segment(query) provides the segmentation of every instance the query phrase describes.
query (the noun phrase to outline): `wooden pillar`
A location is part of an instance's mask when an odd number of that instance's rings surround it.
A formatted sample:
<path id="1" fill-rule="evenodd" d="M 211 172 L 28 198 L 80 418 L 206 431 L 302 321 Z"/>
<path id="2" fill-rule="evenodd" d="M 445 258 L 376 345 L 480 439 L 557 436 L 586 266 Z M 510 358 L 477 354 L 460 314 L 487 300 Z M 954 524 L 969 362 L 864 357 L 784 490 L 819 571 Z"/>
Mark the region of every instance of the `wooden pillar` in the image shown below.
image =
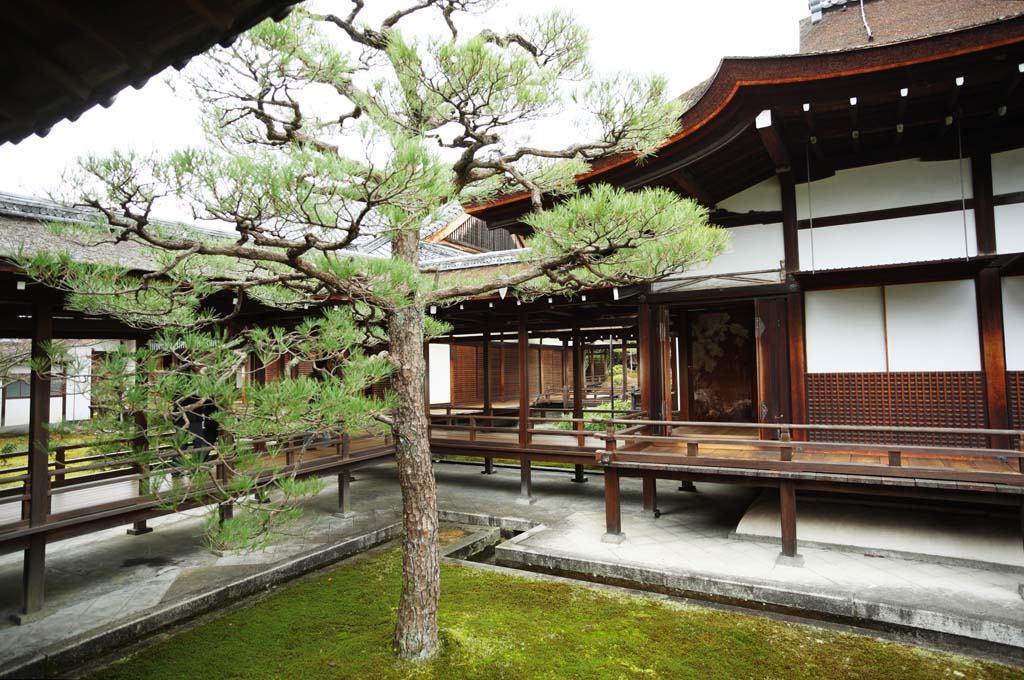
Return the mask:
<path id="1" fill-rule="evenodd" d="M 428 340 L 423 343 L 424 361 L 425 366 L 424 369 L 423 390 L 424 406 L 427 422 L 428 440 L 432 435 L 432 415 L 430 391 L 431 382 L 430 375 L 430 352 L 431 344 Z M 449 404 L 452 400 L 455 392 L 450 387 L 449 400 Z M 449 343 L 449 353 L 450 361 L 453 354 L 452 347 Z"/>
<path id="2" fill-rule="evenodd" d="M 28 471 L 30 477 L 29 486 L 28 518 L 30 527 L 38 527 L 45 524 L 49 509 L 50 483 L 48 461 L 50 406 L 50 390 L 49 357 L 45 348 L 53 339 L 52 307 L 45 303 L 37 303 L 33 308 L 33 335 L 31 343 L 31 354 L 33 365 L 42 370 L 32 370 L 30 380 Z M 46 535 L 43 531 L 30 536 L 23 562 L 23 599 L 21 613 L 14 618 L 19 623 L 26 623 L 43 608 L 44 599 Z"/>
<path id="3" fill-rule="evenodd" d="M 670 355 L 668 343 L 668 317 L 666 308 L 656 305 L 640 304 L 639 309 L 639 332 L 638 345 L 640 357 L 641 405 L 650 420 L 668 420 L 672 414 L 668 411 L 670 401 Z"/>
<path id="4" fill-rule="evenodd" d="M 137 456 L 145 451 L 149 446 L 148 438 L 146 434 L 147 428 L 147 422 L 146 413 L 137 410 L 134 415 L 134 421 L 137 433 L 131 444 L 132 451 Z M 152 482 L 149 466 L 142 466 L 137 466 L 140 476 L 138 487 L 140 495 L 148 495 L 149 486 Z M 154 529 L 149 527 L 146 520 L 133 522 L 132 527 L 127 530 L 127 535 L 141 535 L 149 533 Z M 141 379 L 141 375 L 136 377 Z"/>
<path id="5" fill-rule="evenodd" d="M 622 333 L 621 351 L 622 355 L 622 399 L 626 400 L 628 396 L 628 360 L 627 333 L 625 328 L 623 328 Z"/>
<path id="6" fill-rule="evenodd" d="M 670 413 L 677 411 L 681 413 L 680 378 L 679 363 L 679 354 L 677 350 L 677 337 L 669 335 L 671 373 L 671 393 L 674 397 L 671 402 L 670 407 Z"/>
<path id="7" fill-rule="evenodd" d="M 641 402 L 641 409 L 645 411 L 647 419 L 654 419 L 652 391 L 652 367 L 650 346 L 651 342 L 651 327 L 650 306 L 646 304 L 639 304 L 638 309 L 638 356 L 639 386 Z"/>
<path id="8" fill-rule="evenodd" d="M 789 367 L 790 409 L 790 422 L 796 424 L 807 424 L 807 418 L 805 329 L 803 293 L 799 291 L 787 294 L 787 334 Z M 792 431 L 792 438 L 797 441 L 807 441 L 807 434 L 806 430 L 796 429 Z"/>
<path id="9" fill-rule="evenodd" d="M 518 321 L 518 340 L 517 344 L 519 388 L 518 436 L 519 447 L 521 452 L 520 465 L 521 489 L 519 502 L 531 503 L 534 499 L 532 492 L 532 471 L 529 457 L 526 451 L 529 441 L 529 416 L 528 347 L 527 313 L 521 310 Z"/>
<path id="10" fill-rule="evenodd" d="M 755 299 L 755 324 L 757 371 L 757 422 L 777 424 L 788 422 L 790 393 L 789 378 L 789 348 L 787 338 L 787 300 L 782 298 Z M 777 436 L 775 430 L 761 430 L 761 439 L 773 439 Z"/>
<path id="11" fill-rule="evenodd" d="M 791 481 L 781 481 L 779 490 L 780 500 L 781 542 L 782 546 L 779 563 L 789 566 L 802 566 L 803 562 L 802 557 L 798 555 L 797 548 L 795 484 Z"/>
<path id="12" fill-rule="evenodd" d="M 987 267 L 979 272 L 976 281 L 977 304 L 978 308 L 982 366 L 985 377 L 987 426 L 992 429 L 1008 429 L 1009 419 L 1003 321 L 1001 280 L 998 267 Z M 1010 446 L 1009 438 L 1005 436 L 992 436 L 989 445 L 995 448 L 1006 448 Z"/>
<path id="13" fill-rule="evenodd" d="M 794 179 L 791 172 L 783 172 L 778 175 L 781 193 L 781 205 L 783 224 L 783 237 L 785 268 L 787 274 L 800 271 L 797 212 Z"/>
<path id="14" fill-rule="evenodd" d="M 993 185 L 990 153 L 986 151 L 971 156 L 971 172 L 975 227 L 978 255 L 994 255 L 997 251 L 993 197 Z"/>
<path id="15" fill-rule="evenodd" d="M 568 339 L 562 338 L 561 361 L 561 373 L 562 395 L 561 406 L 564 410 L 568 404 L 569 380 L 569 360 Z"/>
<path id="16" fill-rule="evenodd" d="M 677 322 L 679 330 L 678 339 L 678 376 L 679 382 L 678 387 L 680 420 L 685 421 L 690 420 L 689 358 L 689 317 L 686 311 L 677 313 Z"/>
<path id="17" fill-rule="evenodd" d="M 352 476 L 349 468 L 345 468 L 337 475 L 338 489 L 338 510 L 336 514 L 345 517 L 349 517 L 353 515 L 350 505 L 351 498 L 350 489 L 350 484 L 352 480 Z M 351 440 L 349 432 L 344 432 L 341 436 L 340 453 L 342 460 L 348 460 L 351 456 Z"/>
<path id="18" fill-rule="evenodd" d="M 483 409 L 485 417 L 493 415 L 493 410 L 491 394 L 491 375 L 490 354 L 491 336 L 489 327 L 483 331 L 482 342 L 482 365 L 483 374 L 482 378 L 483 386 Z M 484 461 L 484 469 L 481 474 L 494 474 L 495 470 L 492 458 L 486 457 Z M 489 419 L 483 419 L 484 427 L 488 427 L 493 424 Z"/>
<path id="19" fill-rule="evenodd" d="M 643 515 L 656 518 L 660 516 L 660 511 L 657 507 L 657 478 L 651 473 L 645 473 L 642 478 Z"/>
<path id="20" fill-rule="evenodd" d="M 606 532 L 602 538 L 602 542 L 621 544 L 625 538 L 621 528 L 620 485 L 618 469 L 606 466 L 604 471 L 606 518 Z"/>
<path id="21" fill-rule="evenodd" d="M 577 420 L 583 418 L 584 377 L 584 359 L 582 333 L 577 325 L 573 330 L 572 340 L 573 344 L 573 352 L 572 356 L 573 366 L 573 418 Z M 584 443 L 583 435 L 577 435 L 577 446 L 583 447 Z M 576 422 L 573 428 L 581 432 L 580 423 Z"/>

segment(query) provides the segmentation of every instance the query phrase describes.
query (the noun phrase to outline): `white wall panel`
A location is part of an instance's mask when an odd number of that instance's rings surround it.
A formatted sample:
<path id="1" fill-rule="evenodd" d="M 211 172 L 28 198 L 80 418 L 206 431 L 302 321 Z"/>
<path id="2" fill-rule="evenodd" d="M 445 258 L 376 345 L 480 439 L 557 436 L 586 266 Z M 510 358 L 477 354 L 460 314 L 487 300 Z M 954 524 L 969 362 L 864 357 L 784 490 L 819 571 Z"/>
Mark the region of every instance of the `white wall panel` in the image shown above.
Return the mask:
<path id="1" fill-rule="evenodd" d="M 890 286 L 885 287 L 886 322 L 889 370 L 894 372 L 917 371 L 981 371 L 979 333 L 975 289 L 973 279 Z"/>
<path id="2" fill-rule="evenodd" d="M 997 195 L 1011 192 L 1024 191 L 1024 147 L 1008 151 L 992 154 L 993 193 Z"/>
<path id="3" fill-rule="evenodd" d="M 997 253 L 1011 253 L 1024 252 L 1024 204 L 1019 203 L 994 207 L 995 218 L 995 225 Z"/>
<path id="4" fill-rule="evenodd" d="M 430 404 L 451 402 L 450 349 L 449 344 L 431 343 L 429 347 L 429 394 Z"/>
<path id="5" fill-rule="evenodd" d="M 953 200 L 961 198 L 961 176 L 958 161 L 924 162 L 916 160 L 906 160 L 838 171 L 834 176 L 812 183 L 810 199 L 814 217 L 845 214 Z M 796 185 L 797 210 L 799 220 L 808 218 L 808 184 Z M 963 163 L 964 191 L 966 197 L 971 198 L 970 163 L 966 158 Z"/>
<path id="6" fill-rule="evenodd" d="M 777 177 L 772 177 L 729 197 L 718 202 L 718 208 L 741 213 L 752 211 L 781 211 L 781 193 L 780 184 Z"/>
<path id="7" fill-rule="evenodd" d="M 4 425 L 6 427 L 27 425 L 29 422 L 29 404 L 30 400 L 26 398 L 21 398 L 17 399 L 9 399 L 6 401 Z"/>
<path id="8" fill-rule="evenodd" d="M 706 265 L 686 270 L 682 277 L 757 271 L 771 269 L 779 269 L 784 258 L 784 247 L 782 227 L 781 223 L 762 225 L 751 225 L 730 228 L 726 230 L 730 238 L 730 244 L 724 253 Z"/>
<path id="9" fill-rule="evenodd" d="M 69 394 L 67 398 L 67 421 L 73 421 L 88 420 L 90 417 L 90 398 L 88 393 L 83 394 Z"/>
<path id="10" fill-rule="evenodd" d="M 1002 292 L 1004 335 L 1007 371 L 1024 371 L 1024 276 L 1015 276 L 1002 278 Z"/>
<path id="11" fill-rule="evenodd" d="M 881 291 L 880 286 L 823 291 L 809 291 L 805 295 L 806 343 L 808 373 L 834 372 L 879 372 L 885 370 L 885 341 Z"/>
<path id="12" fill-rule="evenodd" d="M 924 261 L 951 259 L 977 254 L 977 248 L 973 212 L 968 210 L 966 232 L 962 212 L 954 212 L 817 228 L 799 230 L 798 237 L 801 269 L 805 271 Z"/>

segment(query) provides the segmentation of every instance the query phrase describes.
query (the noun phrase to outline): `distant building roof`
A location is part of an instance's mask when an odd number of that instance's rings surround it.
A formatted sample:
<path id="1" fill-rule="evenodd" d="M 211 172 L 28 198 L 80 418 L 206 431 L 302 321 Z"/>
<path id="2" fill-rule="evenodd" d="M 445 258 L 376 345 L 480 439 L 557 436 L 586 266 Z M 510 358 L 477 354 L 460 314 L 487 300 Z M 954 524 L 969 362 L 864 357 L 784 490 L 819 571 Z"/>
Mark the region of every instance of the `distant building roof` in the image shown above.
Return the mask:
<path id="1" fill-rule="evenodd" d="M 864 14 L 873 36 L 870 41 L 864 24 L 859 0 L 811 0 L 810 4 L 821 8 L 820 20 L 816 21 L 809 17 L 800 21 L 800 53 L 811 53 L 838 51 L 915 39 L 977 26 L 1024 14 L 1024 0 L 864 0 Z"/>
<path id="2" fill-rule="evenodd" d="M 74 256 L 81 261 L 99 264 L 119 264 L 135 270 L 150 271 L 160 267 L 155 258 L 155 250 L 134 241 L 115 243 L 113 237 L 90 238 L 88 243 L 74 243 L 48 229 L 44 223 L 91 224 L 102 221 L 96 211 L 85 208 L 67 206 L 47 199 L 0 192 L 0 256 L 12 257 L 21 252 L 28 254 L 46 251 L 58 252 L 72 248 Z M 420 230 L 420 261 L 424 267 L 446 270 L 469 268 L 517 260 L 502 251 L 497 258 L 466 256 L 465 251 L 442 243 L 433 243 L 423 240 L 463 214 L 461 206 L 453 201 L 439 210 L 435 218 L 425 221 Z M 364 232 L 344 253 L 374 257 L 390 257 L 390 243 L 383 219 L 373 214 L 364 224 Z M 165 223 L 182 229 L 199 231 L 204 237 L 231 239 L 232 233 L 190 225 Z"/>

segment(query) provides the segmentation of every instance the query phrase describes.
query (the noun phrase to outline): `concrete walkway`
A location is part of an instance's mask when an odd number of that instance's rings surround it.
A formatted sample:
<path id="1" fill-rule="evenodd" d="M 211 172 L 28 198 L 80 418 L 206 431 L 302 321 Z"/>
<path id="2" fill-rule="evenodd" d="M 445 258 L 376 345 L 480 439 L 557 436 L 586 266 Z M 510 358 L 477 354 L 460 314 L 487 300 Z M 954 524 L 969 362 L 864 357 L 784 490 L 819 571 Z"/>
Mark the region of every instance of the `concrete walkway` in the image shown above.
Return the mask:
<path id="1" fill-rule="evenodd" d="M 573 484 L 569 473 L 534 471 L 535 504 L 518 504 L 519 482 L 517 470 L 501 469 L 493 476 L 480 475 L 480 467 L 444 464 L 436 467 L 442 511 L 518 518 L 537 528 L 498 548 L 506 561 L 597 573 L 604 568 L 612 576 L 630 574 L 688 590 L 814 608 L 831 601 L 833 611 L 873 616 L 883 621 L 915 610 L 929 614 L 905 622 L 947 632 L 963 630 L 950 621 L 971 622 L 977 638 L 1024 648 L 1024 605 L 1017 591 L 1019 574 L 812 548 L 801 549 L 807 565 L 802 568 L 776 566 L 777 546 L 729 538 L 757 492 L 713 485 L 698 485 L 699 493 L 676 492 L 672 483 L 661 481 L 659 501 L 663 514 L 659 519 L 640 517 L 641 492 L 638 480 L 623 480 L 625 544 L 603 544 L 603 479 L 597 474 L 586 484 Z M 215 598 L 245 595 L 239 582 L 265 589 L 280 575 L 287 576 L 395 536 L 400 518 L 400 492 L 392 464 L 359 470 L 351 486 L 353 517 L 336 516 L 336 491 L 332 484 L 307 504 L 307 512 L 274 546 L 258 552 L 218 557 L 207 549 L 201 537 L 201 512 L 195 511 L 150 522 L 156 531 L 140 536 L 127 536 L 123 527 L 53 544 L 48 549 L 46 615 L 21 627 L 6 622 L 20 602 L 21 553 L 0 557 L 0 675 L 29 659 L 42 659 L 83 640 L 116 630 L 127 639 L 147 629 L 136 622 L 147 617 L 170 621 L 171 610 L 185 616 L 196 603 L 217 607 Z M 63 662 L 72 657 L 50 657 Z"/>

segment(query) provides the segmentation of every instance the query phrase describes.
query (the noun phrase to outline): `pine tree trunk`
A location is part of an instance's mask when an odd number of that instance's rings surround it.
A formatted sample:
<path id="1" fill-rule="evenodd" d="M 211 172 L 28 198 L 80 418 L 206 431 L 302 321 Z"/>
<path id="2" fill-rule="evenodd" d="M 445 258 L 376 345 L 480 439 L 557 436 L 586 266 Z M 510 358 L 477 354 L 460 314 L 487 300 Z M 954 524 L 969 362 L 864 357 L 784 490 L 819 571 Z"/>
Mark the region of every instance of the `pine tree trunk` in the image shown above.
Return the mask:
<path id="1" fill-rule="evenodd" d="M 403 501 L 403 583 L 394 640 L 399 656 L 424 659 L 434 655 L 438 648 L 437 612 L 440 590 L 440 563 L 436 486 L 431 462 L 428 428 L 424 399 L 425 360 L 423 351 L 424 331 L 423 311 L 414 305 L 390 313 L 388 319 L 389 343 L 391 355 L 399 367 L 394 375 L 393 388 L 397 396 L 397 403 L 393 412 L 397 465 Z M 398 244 L 403 238 L 395 236 L 395 252 L 417 247 L 415 242 Z"/>

